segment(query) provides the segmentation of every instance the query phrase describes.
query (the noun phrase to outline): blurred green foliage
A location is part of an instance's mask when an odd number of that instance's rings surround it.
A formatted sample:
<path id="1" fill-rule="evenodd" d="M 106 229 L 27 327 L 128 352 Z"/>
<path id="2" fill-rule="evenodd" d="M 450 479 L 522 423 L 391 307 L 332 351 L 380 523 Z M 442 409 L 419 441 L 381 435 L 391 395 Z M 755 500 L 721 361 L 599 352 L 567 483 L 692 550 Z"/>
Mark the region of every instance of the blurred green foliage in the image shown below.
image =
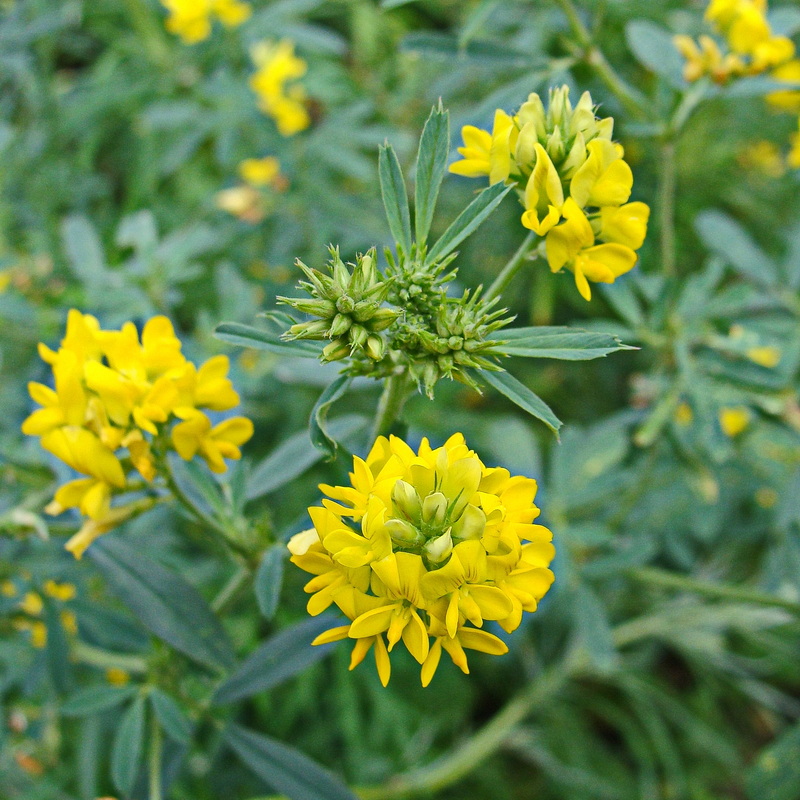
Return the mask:
<path id="1" fill-rule="evenodd" d="M 341 780 L 369 797 L 717 800 L 794 800 L 799 796 L 800 482 L 800 196 L 796 173 L 766 174 L 748 154 L 760 139 L 784 149 L 797 120 L 765 110 L 762 88 L 708 89 L 690 105 L 668 34 L 701 32 L 702 2 L 586 1 L 577 11 L 592 47 L 571 27 L 562 2 L 479 0 L 258 0 L 248 22 L 190 47 L 164 31 L 164 9 L 154 0 L 6 0 L 0 13 L 0 406 L 0 712 L 0 796 L 14 800 L 88 800 L 105 795 L 154 800 L 153 774 L 175 800 L 252 800 L 280 790 L 295 798 L 350 797 Z M 364 452 L 378 387 L 357 379 L 327 421 L 327 432 L 344 445 L 331 463 L 308 440 L 308 417 L 337 367 L 256 350 L 236 351 L 211 337 L 220 320 L 248 323 L 300 278 L 293 259 L 321 267 L 330 241 L 348 258 L 389 241 L 378 184 L 378 146 L 389 137 L 405 170 L 411 167 L 421 126 L 440 96 L 458 125 L 490 126 L 492 113 L 563 82 L 603 103 L 636 174 L 635 198 L 652 204 L 655 215 L 638 269 L 584 303 L 569 280 L 538 263 L 521 272 L 503 299 L 521 326 L 574 324 L 641 348 L 589 362 L 520 360 L 511 369 L 564 419 L 561 441 L 498 395 L 440 381 L 434 401 L 415 396 L 405 414 L 411 440 L 462 431 L 484 460 L 537 478 L 544 521 L 556 533 L 555 587 L 498 659 L 475 657 L 470 677 L 443 665 L 429 689 L 419 688 L 415 663 L 401 656 L 387 690 L 367 666 L 349 674 L 347 653 L 305 646 L 322 627 L 304 618 L 303 576 L 283 559 L 283 541 L 301 528 L 320 481 L 336 483 L 347 474 L 349 452 Z M 219 485 L 188 470 L 177 476 L 190 512 L 161 507 L 98 542 L 79 563 L 62 549 L 75 524 L 42 515 L 63 468 L 18 431 L 31 406 L 24 386 L 46 376 L 35 343 L 55 345 L 71 306 L 96 315 L 106 327 L 163 313 L 175 320 L 189 356 L 231 352 L 234 380 L 258 429 L 245 457 Z M 286 37 L 306 61 L 313 126 L 287 140 L 255 106 L 248 48 L 261 39 Z M 523 238 L 514 200 L 510 199 L 460 249 L 458 287 L 490 283 Z M 249 223 L 216 207 L 217 192 L 237 185 L 241 160 L 276 155 L 288 185 L 264 196 L 264 219 Z M 273 543 L 256 566 L 254 583 L 242 581 L 209 530 L 239 531 L 245 518 Z M 472 195 L 470 182 L 450 177 L 443 186 L 432 233 L 438 237 Z M 633 105 L 601 80 L 591 63 L 595 45 L 634 94 Z M 800 30 L 800 12 L 775 0 L 775 25 L 789 36 Z M 747 414 L 743 432 L 727 436 L 719 420 L 723 408 Z M 75 584 L 76 597 L 63 601 L 44 591 L 48 579 Z M 45 598 L 39 615 L 19 606 L 30 591 Z M 46 646 L 35 646 L 35 624 L 46 626 Z"/>

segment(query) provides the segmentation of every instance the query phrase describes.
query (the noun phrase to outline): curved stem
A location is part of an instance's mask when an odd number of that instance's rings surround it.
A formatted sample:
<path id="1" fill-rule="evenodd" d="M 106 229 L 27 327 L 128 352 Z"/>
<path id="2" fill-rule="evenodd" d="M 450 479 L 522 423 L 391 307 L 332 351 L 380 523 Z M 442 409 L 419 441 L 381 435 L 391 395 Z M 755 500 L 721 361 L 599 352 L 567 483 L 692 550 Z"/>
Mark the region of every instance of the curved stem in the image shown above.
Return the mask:
<path id="1" fill-rule="evenodd" d="M 148 669 L 147 660 L 142 657 L 125 653 L 118 653 L 105 650 L 77 640 L 71 647 L 71 656 L 78 662 L 103 669 L 121 669 L 132 674 L 145 674 Z"/>
<path id="2" fill-rule="evenodd" d="M 246 584 L 253 574 L 249 566 L 241 565 L 234 573 L 211 603 L 212 610 L 218 614 L 223 613 L 239 595 L 240 591 Z"/>
<path id="3" fill-rule="evenodd" d="M 484 296 L 485 301 L 493 299 L 501 294 L 511 282 L 531 251 L 537 235 L 531 230 L 525 238 L 517 250 L 492 283 Z"/>
<path id="4" fill-rule="evenodd" d="M 612 67 L 598 47 L 593 43 L 591 34 L 581 20 L 572 0 L 555 0 L 561 8 L 566 16 L 573 34 L 578 43 L 585 50 L 584 59 L 588 65 L 592 67 L 599 77 L 611 92 L 615 95 L 626 110 L 640 118 L 649 118 L 648 105 L 645 98 L 623 80 Z"/>
<path id="5" fill-rule="evenodd" d="M 386 379 L 383 392 L 380 399 L 377 410 L 372 432 L 372 442 L 382 435 L 386 435 L 399 417 L 409 395 L 409 380 L 407 372 L 392 376 Z"/>

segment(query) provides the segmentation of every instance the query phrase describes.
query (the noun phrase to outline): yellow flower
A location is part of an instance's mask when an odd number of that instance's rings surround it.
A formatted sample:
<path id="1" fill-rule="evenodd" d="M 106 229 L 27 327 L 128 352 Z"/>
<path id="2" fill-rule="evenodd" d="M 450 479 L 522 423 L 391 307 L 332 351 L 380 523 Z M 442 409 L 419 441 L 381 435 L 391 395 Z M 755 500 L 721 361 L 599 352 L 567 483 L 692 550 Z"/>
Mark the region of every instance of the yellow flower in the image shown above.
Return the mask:
<path id="1" fill-rule="evenodd" d="M 722 431 L 729 437 L 733 438 L 739 435 L 749 426 L 750 420 L 750 413 L 748 409 L 744 407 L 723 407 L 719 413 L 719 420 Z"/>
<path id="2" fill-rule="evenodd" d="M 690 405 L 685 402 L 681 402 L 677 407 L 675 411 L 674 418 L 675 422 L 680 426 L 685 427 L 691 424 L 694 418 L 694 415 Z"/>
<path id="3" fill-rule="evenodd" d="M 616 278 L 632 269 L 636 262 L 636 253 L 629 247 L 623 244 L 609 243 L 595 245 L 595 237 L 588 219 L 572 198 L 567 198 L 563 211 L 566 221 L 552 230 L 547 236 L 546 247 L 548 262 L 552 271 L 556 272 L 565 267 L 574 273 L 576 285 L 581 295 L 587 300 L 591 300 L 591 291 L 588 281 L 608 283 L 613 283 Z"/>
<path id="4" fill-rule="evenodd" d="M 524 611 L 533 612 L 554 579 L 548 566 L 554 555 L 551 531 L 532 522 L 540 512 L 534 504 L 537 483 L 529 478 L 512 476 L 503 468 L 487 468 L 467 446 L 461 434 L 455 434 L 440 448 L 433 449 L 425 438 L 416 452 L 398 437 L 379 437 L 365 460 L 355 457 L 350 486 L 320 486 L 327 497 L 322 506 L 308 509 L 314 528 L 294 536 L 288 545 L 293 563 L 315 576 L 306 586 L 309 613 L 317 615 L 334 603 L 351 622 L 327 631 L 315 640 L 315 645 L 347 638 L 355 640 L 351 670 L 373 647 L 379 676 L 385 686 L 390 676 L 390 652 L 401 642 L 420 665 L 423 686 L 431 681 L 444 648 L 459 668 L 468 672 L 465 648 L 493 654 L 507 652 L 504 642 L 482 629 L 485 620 L 495 620 L 509 633 L 519 626 Z"/>
<path id="5" fill-rule="evenodd" d="M 778 348 L 770 346 L 750 347 L 746 352 L 747 358 L 757 364 L 766 368 L 773 368 L 777 366 L 781 359 L 781 352 Z"/>
<path id="6" fill-rule="evenodd" d="M 71 310 L 68 317 L 66 334 L 56 352 L 40 344 L 40 355 L 53 369 L 54 389 L 39 383 L 28 384 L 31 396 L 40 406 L 22 424 L 24 434 L 40 436 L 40 445 L 83 476 L 61 486 L 45 510 L 54 516 L 74 507 L 89 519 L 67 545 L 78 557 L 92 540 L 134 514 L 150 507 L 154 501 L 152 496 L 114 508 L 114 495 L 142 488 L 128 481 L 128 473 L 135 469 L 148 484 L 157 478 L 164 449 L 177 442 L 185 459 L 199 452 L 217 472 L 225 469 L 223 458 L 240 458 L 239 446 L 252 434 L 252 422 L 241 417 L 213 427 L 200 408 L 216 411 L 229 410 L 240 401 L 228 377 L 229 361 L 225 355 L 212 357 L 198 368 L 186 360 L 170 320 L 159 315 L 146 322 L 140 336 L 134 323 L 125 323 L 120 330 L 101 330 L 96 318 Z M 173 430 L 168 427 L 179 419 Z"/>
<path id="7" fill-rule="evenodd" d="M 508 177 L 511 165 L 510 139 L 513 126 L 513 119 L 499 108 L 495 113 L 492 133 L 467 125 L 462 128 L 464 147 L 458 148 L 463 160 L 452 163 L 448 169 L 451 173 L 469 177 L 489 176 L 490 185 L 504 180 Z"/>
<path id="8" fill-rule="evenodd" d="M 776 109 L 793 113 L 800 113 L 800 90 L 775 91 L 767 95 L 767 101 Z M 800 59 L 793 59 L 773 70 L 771 77 L 776 81 L 784 83 L 800 83 Z"/>
<path id="9" fill-rule="evenodd" d="M 266 215 L 267 211 L 262 194 L 254 186 L 244 185 L 222 190 L 216 194 L 215 201 L 218 208 L 237 217 L 244 222 L 255 224 L 263 220 Z"/>
<path id="10" fill-rule="evenodd" d="M 111 686 L 124 686 L 128 684 L 130 680 L 130 675 L 126 670 L 119 668 L 113 667 L 107 669 L 105 674 L 106 680 Z"/>
<path id="11" fill-rule="evenodd" d="M 536 165 L 526 185 L 524 200 L 526 210 L 522 216 L 522 224 L 542 237 L 560 221 L 564 200 L 564 192 L 558 173 L 549 156 L 540 143 L 536 142 L 534 146 L 536 155 Z"/>
<path id="12" fill-rule="evenodd" d="M 251 54 L 257 70 L 250 78 L 250 86 L 258 96 L 260 109 L 273 118 L 280 133 L 284 136 L 291 136 L 307 128 L 311 121 L 305 106 L 306 95 L 302 85 L 296 84 L 288 85 L 290 81 L 295 81 L 303 76 L 307 70 L 307 63 L 294 54 L 294 43 L 286 39 L 277 43 L 261 42 L 254 47 Z"/>
<path id="13" fill-rule="evenodd" d="M 224 421 L 213 427 L 210 419 L 202 412 L 195 409 L 190 409 L 182 413 L 183 420 L 172 429 L 172 442 L 179 455 L 185 460 L 191 460 L 197 453 L 205 460 L 211 470 L 218 473 L 225 472 L 227 468 L 224 459 L 241 459 L 240 446 L 250 439 L 253 433 L 253 424 L 249 419 L 242 417 L 235 417 Z"/>
<path id="14" fill-rule="evenodd" d="M 226 27 L 236 27 L 249 18 L 252 12 L 251 7 L 240 0 L 161 0 L 162 5 L 166 8 L 170 15 L 166 22 L 167 30 L 179 36 L 186 44 L 193 44 L 207 39 L 211 35 L 212 17 L 216 16 Z"/>
<path id="15" fill-rule="evenodd" d="M 252 158 L 243 160 L 239 166 L 239 173 L 243 180 L 249 184 L 258 187 L 271 185 L 280 174 L 280 164 L 277 158 L 272 156 L 269 156 L 259 159 Z"/>
<path id="16" fill-rule="evenodd" d="M 641 202 L 633 202 L 618 207 L 610 206 L 601 208 L 599 214 L 599 227 L 598 236 L 605 241 L 622 245 L 637 251 L 642 245 L 645 239 L 650 212 L 649 206 Z"/>
<path id="17" fill-rule="evenodd" d="M 786 173 L 786 165 L 780 149 L 774 142 L 763 140 L 749 145 L 738 154 L 737 160 L 743 167 L 755 170 L 771 178 L 780 178 Z"/>
<path id="18" fill-rule="evenodd" d="M 67 602 L 75 598 L 76 594 L 76 589 L 74 585 L 69 583 L 59 583 L 49 578 L 43 586 L 44 593 L 53 598 L 62 602 Z"/>
<path id="19" fill-rule="evenodd" d="M 791 144 L 791 148 L 787 158 L 788 165 L 793 168 L 800 169 L 800 119 L 798 125 L 798 131 L 792 134 L 790 140 Z"/>

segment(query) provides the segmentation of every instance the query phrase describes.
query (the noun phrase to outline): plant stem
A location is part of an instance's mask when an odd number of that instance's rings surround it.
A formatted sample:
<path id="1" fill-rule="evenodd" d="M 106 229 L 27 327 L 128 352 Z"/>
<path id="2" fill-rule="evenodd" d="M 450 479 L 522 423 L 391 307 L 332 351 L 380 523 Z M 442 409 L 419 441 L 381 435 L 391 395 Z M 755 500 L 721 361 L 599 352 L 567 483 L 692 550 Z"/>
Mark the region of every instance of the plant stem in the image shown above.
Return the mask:
<path id="1" fill-rule="evenodd" d="M 112 652 L 78 641 L 73 644 L 71 654 L 75 660 L 88 665 L 104 669 L 117 668 L 133 674 L 144 674 L 149 670 L 145 658 L 129 654 Z"/>
<path id="2" fill-rule="evenodd" d="M 148 769 L 149 777 L 149 800 L 162 800 L 162 738 L 161 729 L 155 714 L 151 712 L 150 717 L 150 744 Z"/>
<path id="3" fill-rule="evenodd" d="M 755 590 L 707 582 L 683 575 L 675 574 L 652 567 L 639 567 L 627 571 L 628 576 L 639 582 L 661 587 L 676 589 L 716 598 L 781 608 L 800 615 L 800 604 Z"/>
<path id="4" fill-rule="evenodd" d="M 676 146 L 674 140 L 671 138 L 663 142 L 661 150 L 661 162 L 659 186 L 660 243 L 661 247 L 662 268 L 665 275 L 673 277 L 676 273 L 675 212 L 675 204 L 677 183 Z"/>
<path id="5" fill-rule="evenodd" d="M 386 435 L 399 417 L 409 395 L 409 381 L 407 372 L 392 376 L 386 379 L 383 392 L 380 399 L 377 410 L 372 432 L 372 442 L 382 435 Z"/>
<path id="6" fill-rule="evenodd" d="M 491 300 L 500 295 L 505 290 L 521 267 L 532 248 L 532 245 L 536 238 L 536 234 L 531 230 L 522 242 L 517 250 L 492 283 L 484 296 L 485 301 Z"/>
<path id="7" fill-rule="evenodd" d="M 252 574 L 251 570 L 246 565 L 241 565 L 234 573 L 211 603 L 212 610 L 216 613 L 219 614 L 226 610 L 233 600 L 235 600 L 243 586 L 247 583 Z"/>
<path id="8" fill-rule="evenodd" d="M 613 68 L 599 49 L 593 42 L 591 34 L 581 20 L 572 0 L 555 0 L 561 8 L 566 16 L 573 34 L 579 45 L 585 50 L 584 59 L 588 65 L 592 67 L 599 77 L 607 87 L 619 100 L 626 110 L 640 118 L 649 118 L 648 104 L 645 98 L 622 79 Z"/>

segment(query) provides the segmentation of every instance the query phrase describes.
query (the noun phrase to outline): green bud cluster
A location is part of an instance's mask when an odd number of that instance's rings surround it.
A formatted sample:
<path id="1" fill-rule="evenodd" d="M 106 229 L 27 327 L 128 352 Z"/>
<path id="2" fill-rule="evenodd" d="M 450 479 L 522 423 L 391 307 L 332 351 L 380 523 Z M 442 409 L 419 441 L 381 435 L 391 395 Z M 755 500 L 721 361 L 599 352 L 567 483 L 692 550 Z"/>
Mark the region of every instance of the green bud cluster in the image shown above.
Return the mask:
<path id="1" fill-rule="evenodd" d="M 385 342 L 380 333 L 392 325 L 401 312 L 384 306 L 393 281 L 382 277 L 376 266 L 376 254 L 374 248 L 364 254 L 357 256 L 355 264 L 345 264 L 340 257 L 338 248 L 331 247 L 327 273 L 311 268 L 298 260 L 297 265 L 308 279 L 298 285 L 308 293 L 308 298 L 278 297 L 278 301 L 290 306 L 297 311 L 311 315 L 319 319 L 293 324 L 282 338 L 289 340 L 299 339 L 332 340 L 323 348 L 321 360 L 325 362 L 339 360 L 357 355 L 365 355 L 372 361 L 380 361 L 385 355 Z"/>
<path id="2" fill-rule="evenodd" d="M 391 346 L 404 350 L 408 360 L 410 373 L 420 387 L 432 398 L 435 383 L 442 378 L 456 379 L 478 390 L 477 386 L 466 370 L 471 369 L 500 370 L 495 358 L 499 354 L 498 347 L 502 342 L 487 339 L 488 334 L 508 324 L 512 318 L 504 318 L 507 309 L 496 309 L 497 298 L 486 303 L 480 298 L 480 287 L 472 293 L 467 289 L 459 299 L 443 296 L 433 318 L 421 318 L 399 324 Z"/>

